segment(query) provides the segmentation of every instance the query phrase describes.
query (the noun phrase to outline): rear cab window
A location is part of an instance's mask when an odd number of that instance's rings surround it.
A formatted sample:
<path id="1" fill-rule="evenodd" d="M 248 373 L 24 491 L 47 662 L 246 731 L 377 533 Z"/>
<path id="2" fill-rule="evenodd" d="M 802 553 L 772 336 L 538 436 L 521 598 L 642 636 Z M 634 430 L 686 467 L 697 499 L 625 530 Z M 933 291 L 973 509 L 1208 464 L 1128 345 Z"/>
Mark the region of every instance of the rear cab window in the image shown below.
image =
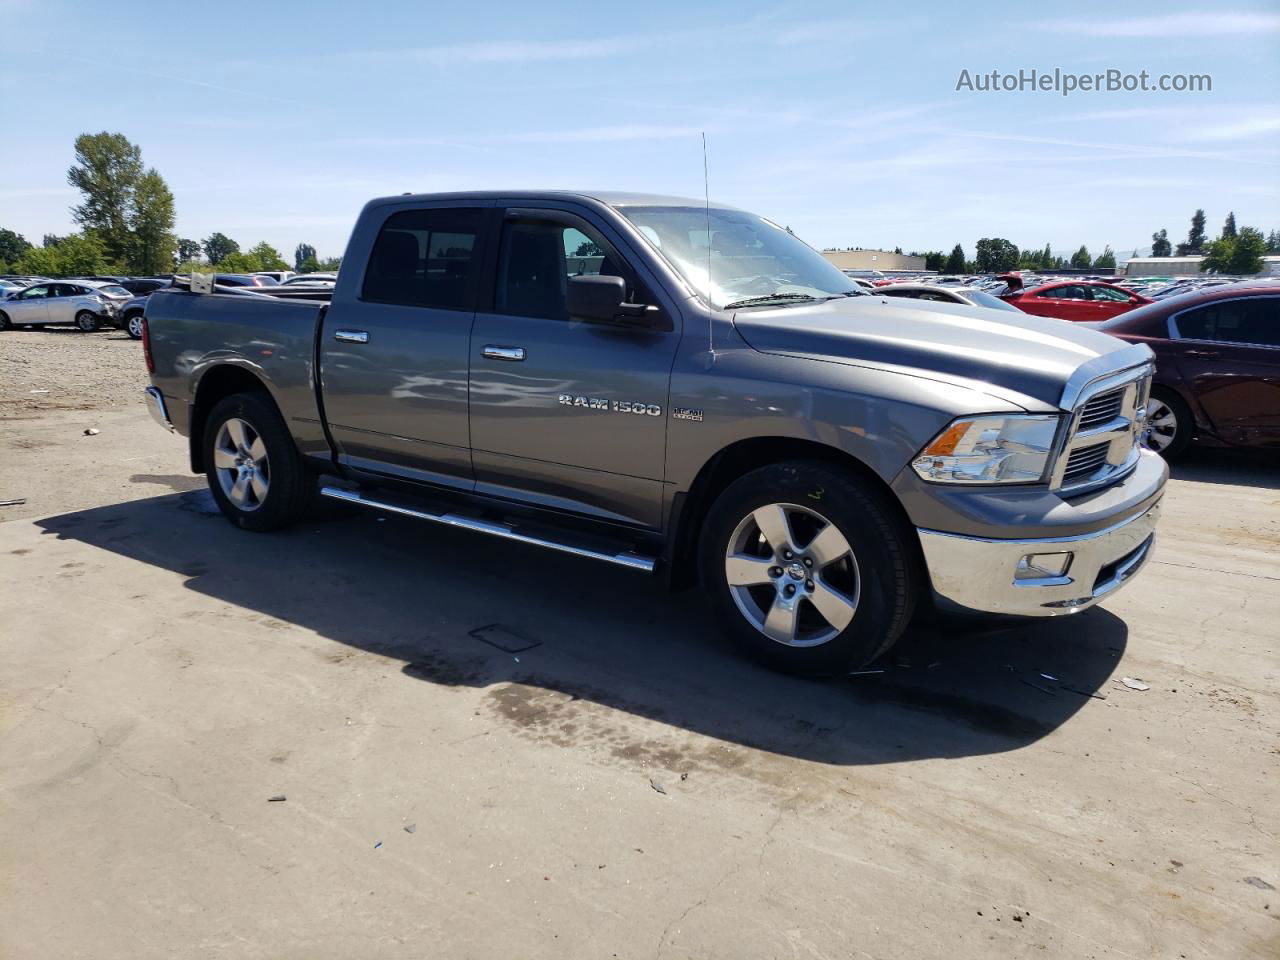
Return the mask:
<path id="1" fill-rule="evenodd" d="M 484 211 L 472 208 L 435 208 L 401 211 L 393 214 L 385 221 L 375 241 L 363 282 L 361 299 L 366 302 L 461 311 L 474 309 L 477 282 L 480 266 L 480 241 Z"/>

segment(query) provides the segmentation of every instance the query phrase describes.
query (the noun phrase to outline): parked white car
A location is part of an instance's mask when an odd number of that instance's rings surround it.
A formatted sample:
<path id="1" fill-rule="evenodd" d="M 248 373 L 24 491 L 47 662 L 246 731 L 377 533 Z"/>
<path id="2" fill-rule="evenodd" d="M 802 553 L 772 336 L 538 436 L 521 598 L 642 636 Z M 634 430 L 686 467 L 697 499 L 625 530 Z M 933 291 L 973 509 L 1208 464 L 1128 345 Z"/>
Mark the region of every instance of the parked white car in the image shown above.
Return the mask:
<path id="1" fill-rule="evenodd" d="M 117 284 L 85 280 L 69 281 L 49 281 L 35 284 L 5 299 L 0 305 L 0 330 L 26 325 L 75 324 L 82 331 L 93 332 L 102 320 L 113 321 L 121 306 L 131 298 L 130 292 Z"/>

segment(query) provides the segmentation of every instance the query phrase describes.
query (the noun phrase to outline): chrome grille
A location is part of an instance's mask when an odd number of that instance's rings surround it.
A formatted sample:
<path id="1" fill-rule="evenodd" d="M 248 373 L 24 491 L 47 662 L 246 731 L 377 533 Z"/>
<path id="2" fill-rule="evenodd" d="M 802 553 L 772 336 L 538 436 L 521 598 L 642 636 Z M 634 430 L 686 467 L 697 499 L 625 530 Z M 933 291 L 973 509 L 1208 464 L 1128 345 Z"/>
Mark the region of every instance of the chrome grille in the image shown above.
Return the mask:
<path id="1" fill-rule="evenodd" d="M 1108 423 L 1120 416 L 1122 410 L 1125 393 L 1125 389 L 1116 389 L 1095 397 L 1086 402 L 1081 411 L 1079 426 L 1079 430 L 1085 430 Z"/>
<path id="2" fill-rule="evenodd" d="M 1067 494 L 1076 494 L 1103 487 L 1128 474 L 1138 461 L 1138 439 L 1149 393 L 1152 370 L 1150 363 L 1143 364 L 1097 377 L 1081 389 L 1073 401 L 1072 413 L 1053 474 L 1052 488 Z"/>
<path id="3" fill-rule="evenodd" d="M 1069 484 L 1089 479 L 1096 472 L 1107 463 L 1107 456 L 1111 445 L 1111 441 L 1104 441 L 1092 445 L 1076 449 L 1069 454 L 1063 474 L 1064 483 Z"/>

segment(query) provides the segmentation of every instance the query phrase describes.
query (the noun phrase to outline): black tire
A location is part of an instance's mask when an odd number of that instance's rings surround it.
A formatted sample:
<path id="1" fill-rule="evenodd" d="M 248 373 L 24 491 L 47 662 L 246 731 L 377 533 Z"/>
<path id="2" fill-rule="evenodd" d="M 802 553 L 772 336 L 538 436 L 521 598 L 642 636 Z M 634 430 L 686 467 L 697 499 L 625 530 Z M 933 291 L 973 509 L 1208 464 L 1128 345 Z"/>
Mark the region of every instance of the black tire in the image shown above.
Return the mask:
<path id="1" fill-rule="evenodd" d="M 0 331 L 6 331 L 12 329 L 12 324 L 8 316 L 4 312 L 0 311 Z"/>
<path id="2" fill-rule="evenodd" d="M 1195 423 L 1193 414 L 1186 402 L 1174 390 L 1158 386 L 1151 390 L 1151 402 L 1148 406 L 1149 421 L 1145 438 L 1148 446 L 1162 456 L 1166 461 L 1173 462 L 1185 453 L 1195 434 Z M 1168 419 L 1158 415 L 1166 410 L 1173 420 L 1174 427 L 1172 431 L 1156 424 L 1162 424 Z"/>
<path id="3" fill-rule="evenodd" d="M 98 317 L 90 311 L 82 310 L 77 313 L 75 317 L 75 323 L 78 329 L 84 332 L 93 332 L 97 330 L 99 326 Z"/>
<path id="4" fill-rule="evenodd" d="M 120 324 L 121 328 L 134 340 L 142 340 L 143 338 L 141 323 L 143 317 L 143 313 L 133 313 L 123 318 Z M 138 331 L 135 334 L 135 325 Z"/>
<path id="5" fill-rule="evenodd" d="M 216 502 L 229 521 L 240 528 L 255 532 L 265 532 L 288 526 L 307 514 L 313 506 L 316 496 L 316 478 L 304 463 L 280 413 L 268 395 L 255 393 L 241 393 L 226 397 L 215 405 L 207 420 L 203 440 L 203 452 L 209 486 Z M 243 421 L 263 441 L 268 462 L 266 492 L 261 501 L 252 505 L 238 506 L 224 489 L 215 458 L 215 446 L 224 425 L 233 420 Z"/>
<path id="6" fill-rule="evenodd" d="M 791 461 L 756 469 L 735 481 L 712 503 L 699 538 L 700 578 L 724 630 L 747 654 L 780 671 L 811 676 L 842 674 L 873 662 L 892 647 L 912 617 L 920 581 L 919 564 L 906 527 L 884 495 L 854 474 L 821 462 Z M 807 539 L 799 535 L 806 523 L 819 532 L 823 521 L 836 527 L 852 557 L 830 565 L 818 564 L 811 580 L 789 581 L 796 563 L 768 568 L 769 584 L 730 587 L 726 567 L 732 542 L 735 559 L 752 552 L 752 564 L 779 556 L 765 540 L 761 526 L 752 527 L 756 510 L 780 505 L 784 508 L 800 560 L 809 561 L 804 551 L 817 543 L 817 533 Z M 795 604 L 797 629 L 802 631 L 805 618 L 819 624 L 807 639 L 799 631 L 794 639 L 809 646 L 791 645 L 768 636 L 743 607 L 757 614 L 787 587 L 806 591 Z M 852 618 L 839 628 L 819 614 L 814 586 L 834 586 L 848 598 L 856 595 Z M 734 542 L 745 536 L 744 546 Z"/>

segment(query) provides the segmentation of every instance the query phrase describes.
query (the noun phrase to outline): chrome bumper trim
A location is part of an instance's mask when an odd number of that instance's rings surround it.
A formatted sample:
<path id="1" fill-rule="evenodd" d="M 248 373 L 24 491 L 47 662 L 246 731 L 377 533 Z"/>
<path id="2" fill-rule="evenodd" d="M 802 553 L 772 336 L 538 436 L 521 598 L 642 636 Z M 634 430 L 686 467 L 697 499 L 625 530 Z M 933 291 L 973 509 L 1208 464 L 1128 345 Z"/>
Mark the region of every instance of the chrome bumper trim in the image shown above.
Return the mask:
<path id="1" fill-rule="evenodd" d="M 153 386 L 149 386 L 144 390 L 148 410 L 155 421 L 170 432 L 174 432 L 174 426 L 169 416 L 163 394 Z"/>
<path id="2" fill-rule="evenodd" d="M 1158 501 L 1142 513 L 1104 530 L 1080 536 L 1014 540 L 975 538 L 926 529 L 917 529 L 934 592 L 943 600 L 966 610 L 1028 616 L 1059 616 L 1080 612 L 1119 590 L 1139 572 L 1151 555 L 1162 502 Z M 1072 553 L 1072 557 L 1064 576 L 1016 581 L 1014 572 L 1023 556 L 1040 553 Z"/>

